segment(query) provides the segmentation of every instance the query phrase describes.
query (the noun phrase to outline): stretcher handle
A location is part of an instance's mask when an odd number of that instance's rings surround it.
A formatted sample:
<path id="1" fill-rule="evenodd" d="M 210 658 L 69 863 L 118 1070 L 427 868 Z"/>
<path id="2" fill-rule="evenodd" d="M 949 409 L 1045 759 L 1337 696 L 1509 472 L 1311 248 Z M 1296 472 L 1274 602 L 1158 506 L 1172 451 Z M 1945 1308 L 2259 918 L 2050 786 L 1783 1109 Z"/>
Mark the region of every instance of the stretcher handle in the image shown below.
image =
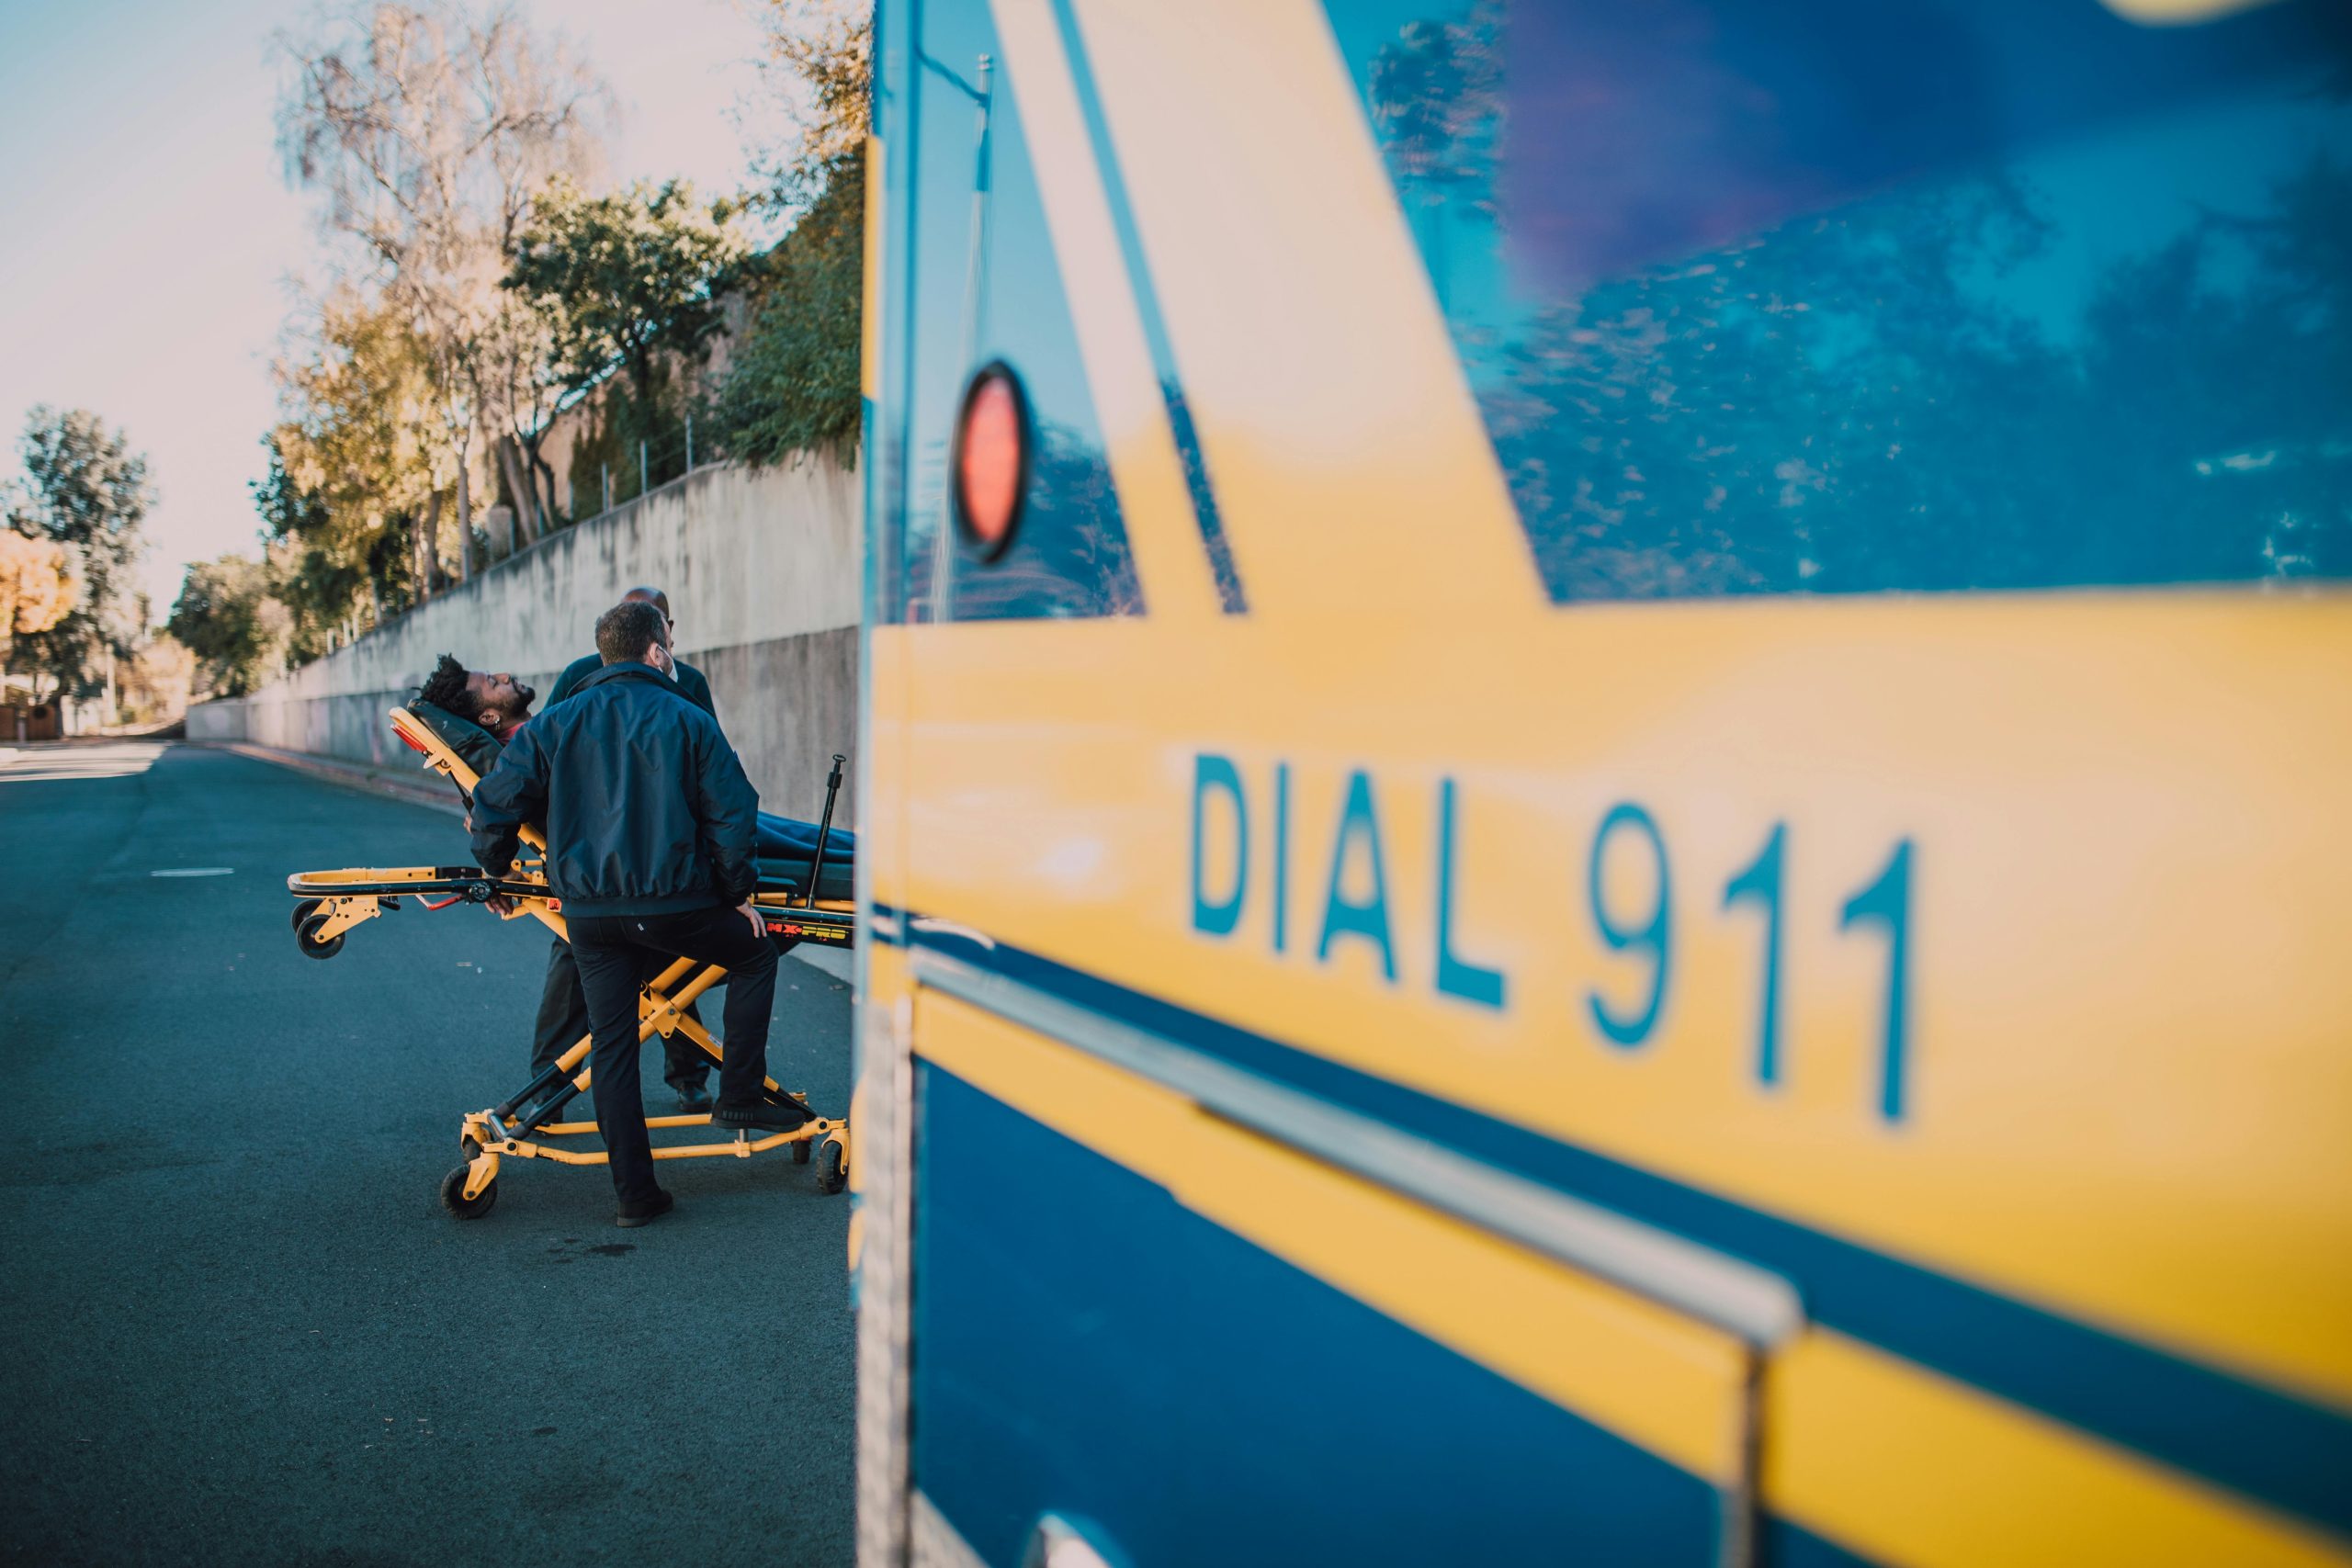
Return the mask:
<path id="1" fill-rule="evenodd" d="M 819 881 L 825 858 L 837 795 L 842 782 L 842 766 L 846 755 L 836 753 L 831 758 L 832 766 L 827 782 L 827 792 L 803 908 L 813 908 L 817 900 Z"/>

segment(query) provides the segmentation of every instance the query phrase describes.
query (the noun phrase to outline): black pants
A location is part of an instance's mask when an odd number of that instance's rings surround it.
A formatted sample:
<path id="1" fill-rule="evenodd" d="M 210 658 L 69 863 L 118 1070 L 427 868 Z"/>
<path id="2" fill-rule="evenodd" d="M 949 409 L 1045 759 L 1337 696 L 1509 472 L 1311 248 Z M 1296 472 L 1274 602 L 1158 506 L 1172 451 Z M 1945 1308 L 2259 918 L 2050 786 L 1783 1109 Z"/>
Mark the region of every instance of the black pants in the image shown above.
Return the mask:
<path id="1" fill-rule="evenodd" d="M 622 1203 L 645 1201 L 657 1191 L 639 1080 L 638 991 L 646 954 L 683 956 L 722 965 L 728 970 L 719 1096 L 720 1103 L 754 1104 L 763 1099 L 767 1040 L 775 985 L 777 956 L 767 937 L 733 908 L 660 915 L 571 918 L 567 923 L 593 1032 L 591 1090 L 616 1192 Z"/>
<path id="2" fill-rule="evenodd" d="M 531 1070 L 534 1077 L 590 1032 L 589 1013 L 571 946 L 560 939 L 553 942 L 536 1022 Z M 674 1033 L 662 1039 L 665 1054 L 664 1080 L 679 1091 L 699 1089 L 707 1080 L 711 1058 L 684 1033 Z M 670 961 L 666 955 L 646 953 L 639 985 L 657 977 Z M 697 1008 L 690 1004 L 686 1015 L 702 1022 Z"/>

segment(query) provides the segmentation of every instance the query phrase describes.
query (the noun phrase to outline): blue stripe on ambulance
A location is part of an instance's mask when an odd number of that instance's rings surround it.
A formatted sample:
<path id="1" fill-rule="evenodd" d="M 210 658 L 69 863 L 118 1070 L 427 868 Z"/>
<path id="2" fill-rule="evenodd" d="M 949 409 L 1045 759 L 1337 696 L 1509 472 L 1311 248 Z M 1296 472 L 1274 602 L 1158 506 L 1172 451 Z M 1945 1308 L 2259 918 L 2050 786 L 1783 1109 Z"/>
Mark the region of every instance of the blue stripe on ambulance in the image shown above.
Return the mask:
<path id="1" fill-rule="evenodd" d="M 1362 1113 L 1447 1145 L 1505 1169 L 1744 1258 L 1792 1280 L 1803 1294 L 1809 1319 L 2343 1534 L 2352 1532 L 2352 1417 L 2092 1325 L 1358 1071 L 1001 942 L 989 946 L 947 933 L 910 929 L 914 945 L 932 948 Z"/>
<path id="2" fill-rule="evenodd" d="M 1000 1568 L 1018 1568 L 1031 1526 L 1046 1510 L 1102 1519 L 1135 1562 L 1411 1564 L 1549 1561 L 1571 1542 L 1583 1560 L 1634 1567 L 1713 1562 L 1718 1495 L 1712 1485 L 1420 1335 L 1184 1207 L 1160 1187 L 1029 1118 L 934 1065 L 918 1066 L 915 1227 L 913 1481 L 982 1558 Z"/>

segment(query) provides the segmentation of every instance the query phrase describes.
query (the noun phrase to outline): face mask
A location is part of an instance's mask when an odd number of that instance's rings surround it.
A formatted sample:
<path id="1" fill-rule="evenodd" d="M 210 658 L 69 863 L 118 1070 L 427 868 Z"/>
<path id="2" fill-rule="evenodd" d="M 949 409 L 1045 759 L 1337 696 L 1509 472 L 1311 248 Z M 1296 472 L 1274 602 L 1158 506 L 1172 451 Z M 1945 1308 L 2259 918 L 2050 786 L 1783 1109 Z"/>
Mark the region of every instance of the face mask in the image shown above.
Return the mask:
<path id="1" fill-rule="evenodd" d="M 662 657 L 658 667 L 667 679 L 674 683 L 677 680 L 677 669 L 673 655 L 667 649 L 660 649 Z"/>

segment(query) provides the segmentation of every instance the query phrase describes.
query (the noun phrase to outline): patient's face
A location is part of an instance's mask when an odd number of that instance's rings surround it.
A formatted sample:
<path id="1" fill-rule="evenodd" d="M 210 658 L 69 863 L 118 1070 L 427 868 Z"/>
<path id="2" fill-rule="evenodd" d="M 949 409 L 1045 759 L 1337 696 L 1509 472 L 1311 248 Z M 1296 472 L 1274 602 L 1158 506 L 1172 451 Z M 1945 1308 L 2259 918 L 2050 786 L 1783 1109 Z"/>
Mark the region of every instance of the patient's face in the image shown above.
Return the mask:
<path id="1" fill-rule="evenodd" d="M 536 690 L 508 672 L 488 673 L 475 672 L 469 679 L 469 694 L 485 717 L 495 718 L 495 727 L 512 725 L 526 716 L 536 695 Z"/>

